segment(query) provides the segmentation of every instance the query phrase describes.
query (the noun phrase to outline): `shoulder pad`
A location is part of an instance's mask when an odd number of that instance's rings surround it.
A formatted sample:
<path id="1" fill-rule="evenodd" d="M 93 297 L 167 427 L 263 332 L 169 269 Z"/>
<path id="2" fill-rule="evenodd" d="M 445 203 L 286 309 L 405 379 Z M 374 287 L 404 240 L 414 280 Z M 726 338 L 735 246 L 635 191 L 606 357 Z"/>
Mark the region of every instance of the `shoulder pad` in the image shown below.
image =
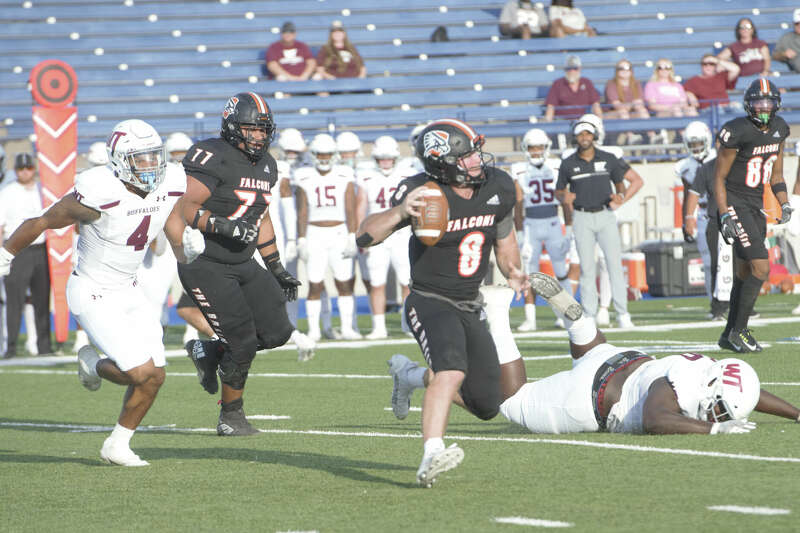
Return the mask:
<path id="1" fill-rule="evenodd" d="M 124 196 L 126 191 L 122 183 L 107 166 L 98 166 L 80 173 L 76 178 L 74 188 L 76 197 L 81 204 L 96 210 L 101 211 L 119 203 Z"/>

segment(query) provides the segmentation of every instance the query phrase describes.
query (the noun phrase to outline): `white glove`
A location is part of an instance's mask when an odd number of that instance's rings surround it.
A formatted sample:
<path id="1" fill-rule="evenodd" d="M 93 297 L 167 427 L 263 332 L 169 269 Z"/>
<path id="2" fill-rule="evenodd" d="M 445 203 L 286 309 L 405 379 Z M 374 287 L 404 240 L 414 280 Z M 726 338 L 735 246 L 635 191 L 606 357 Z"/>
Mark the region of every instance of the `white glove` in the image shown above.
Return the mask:
<path id="1" fill-rule="evenodd" d="M 287 263 L 292 261 L 297 258 L 298 254 L 297 244 L 295 240 L 288 240 L 285 245 L 284 254 L 284 261 Z"/>
<path id="2" fill-rule="evenodd" d="M 8 251 L 5 247 L 0 247 L 0 277 L 6 276 L 10 273 L 11 264 L 15 256 Z"/>
<path id="3" fill-rule="evenodd" d="M 746 418 L 739 420 L 731 420 L 723 422 L 718 422 L 713 424 L 710 431 L 710 434 L 735 434 L 748 433 L 757 427 L 755 422 L 749 422 Z"/>
<path id="4" fill-rule="evenodd" d="M 305 237 L 301 237 L 297 239 L 296 247 L 297 245 L 297 255 L 300 260 L 307 262 L 308 260 L 308 248 L 307 241 Z"/>
<path id="5" fill-rule="evenodd" d="M 187 263 L 191 263 L 200 255 L 205 251 L 205 239 L 203 233 L 200 231 L 187 226 L 184 230 L 182 237 L 182 242 L 183 252 Z"/>
<path id="6" fill-rule="evenodd" d="M 351 258 L 356 257 L 358 251 L 358 247 L 356 241 L 355 233 L 349 233 L 347 237 L 347 242 L 342 252 L 342 256 L 345 258 Z"/>

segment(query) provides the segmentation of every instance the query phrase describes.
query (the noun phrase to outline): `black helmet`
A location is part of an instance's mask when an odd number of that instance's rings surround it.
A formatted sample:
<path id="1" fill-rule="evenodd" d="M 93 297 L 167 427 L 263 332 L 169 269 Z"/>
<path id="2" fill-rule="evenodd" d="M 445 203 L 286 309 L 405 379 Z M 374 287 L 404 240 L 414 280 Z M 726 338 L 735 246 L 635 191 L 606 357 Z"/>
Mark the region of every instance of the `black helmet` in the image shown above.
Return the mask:
<path id="1" fill-rule="evenodd" d="M 494 155 L 482 152 L 481 148 L 485 140 L 484 135 L 478 135 L 470 126 L 463 122 L 455 119 L 443 119 L 432 122 L 420 132 L 416 142 L 416 154 L 421 158 L 426 174 L 432 178 L 444 184 L 476 184 L 485 181 L 486 177 L 485 170 L 478 177 L 470 176 L 467 170 L 459 165 L 459 160 L 477 151 L 480 155 L 482 169 L 494 164 Z"/>
<path id="2" fill-rule="evenodd" d="M 760 127 L 767 126 L 780 107 L 781 101 L 781 96 L 775 84 L 765 78 L 760 78 L 753 81 L 744 94 L 744 108 L 750 120 Z"/>
<path id="3" fill-rule="evenodd" d="M 248 92 L 246 93 L 239 93 L 228 99 L 222 114 L 221 137 L 234 146 L 243 150 L 251 160 L 257 161 L 266 153 L 273 138 L 276 130 L 271 111 L 265 100 L 256 93 Z M 250 138 L 242 131 L 242 126 L 264 129 L 265 137 L 263 141 Z M 244 148 L 240 148 L 238 144 L 243 144 Z"/>

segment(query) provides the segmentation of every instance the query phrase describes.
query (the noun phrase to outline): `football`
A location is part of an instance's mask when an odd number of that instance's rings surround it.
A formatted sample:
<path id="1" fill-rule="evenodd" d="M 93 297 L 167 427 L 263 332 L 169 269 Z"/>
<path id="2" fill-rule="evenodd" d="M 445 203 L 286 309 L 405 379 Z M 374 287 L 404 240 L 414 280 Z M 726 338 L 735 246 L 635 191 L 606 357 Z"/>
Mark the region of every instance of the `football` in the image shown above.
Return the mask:
<path id="1" fill-rule="evenodd" d="M 439 184 L 433 181 L 428 181 L 422 187 L 424 188 L 423 197 L 425 204 L 421 209 L 421 216 L 417 217 L 412 217 L 411 223 L 414 234 L 421 242 L 427 246 L 434 246 L 445 234 L 447 228 L 449 217 L 449 205 L 446 197 Z"/>

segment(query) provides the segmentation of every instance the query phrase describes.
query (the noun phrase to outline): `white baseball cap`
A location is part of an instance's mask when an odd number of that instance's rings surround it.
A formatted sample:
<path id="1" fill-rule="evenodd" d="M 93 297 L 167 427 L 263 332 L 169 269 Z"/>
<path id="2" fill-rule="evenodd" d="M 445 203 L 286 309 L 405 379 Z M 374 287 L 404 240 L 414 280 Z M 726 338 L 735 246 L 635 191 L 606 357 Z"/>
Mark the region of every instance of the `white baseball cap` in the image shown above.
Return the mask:
<path id="1" fill-rule="evenodd" d="M 798 8 L 794 10 L 793 15 L 793 22 L 796 23 L 800 22 L 800 8 Z"/>

